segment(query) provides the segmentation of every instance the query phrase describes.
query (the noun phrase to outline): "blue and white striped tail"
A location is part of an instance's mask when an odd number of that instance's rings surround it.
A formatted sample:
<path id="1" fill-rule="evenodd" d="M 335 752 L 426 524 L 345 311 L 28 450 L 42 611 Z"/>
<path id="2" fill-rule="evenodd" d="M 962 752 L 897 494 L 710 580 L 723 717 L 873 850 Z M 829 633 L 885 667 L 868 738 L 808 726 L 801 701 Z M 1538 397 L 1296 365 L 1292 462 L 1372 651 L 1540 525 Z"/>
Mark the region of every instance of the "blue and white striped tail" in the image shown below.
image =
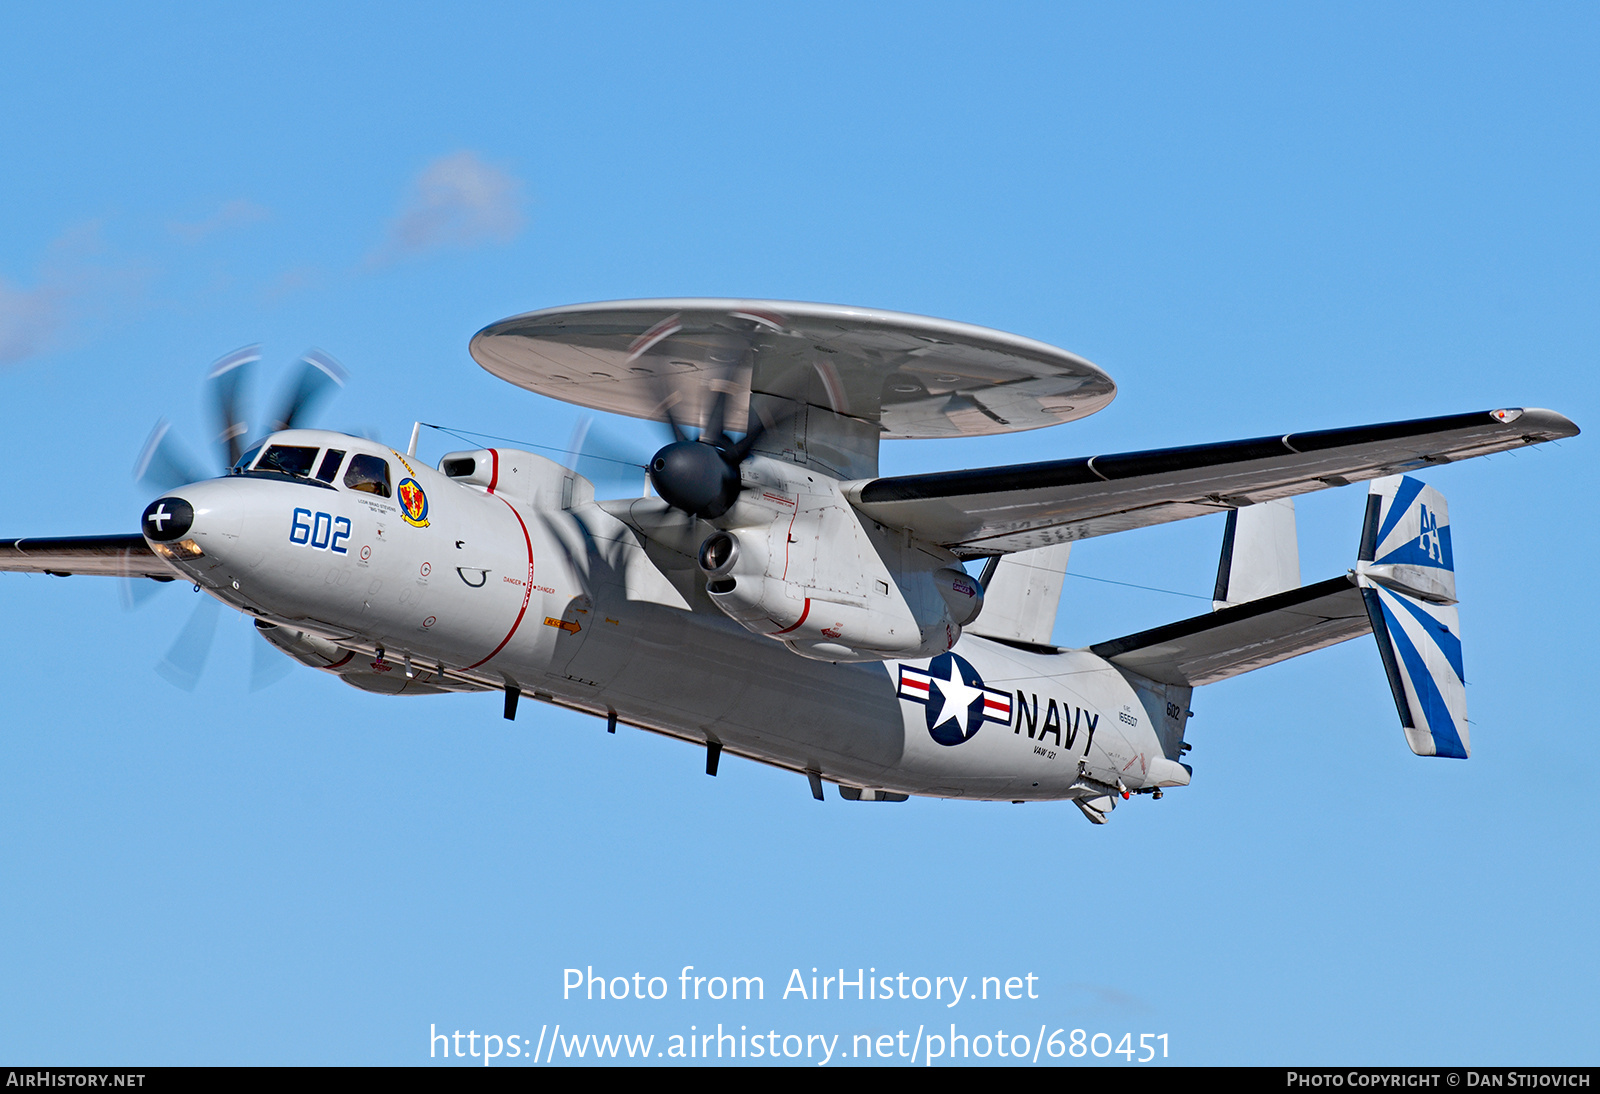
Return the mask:
<path id="1" fill-rule="evenodd" d="M 1453 559 L 1447 505 L 1440 493 L 1411 477 L 1393 476 L 1372 482 L 1356 573 L 1409 746 L 1417 754 L 1467 759 L 1470 753 Z"/>

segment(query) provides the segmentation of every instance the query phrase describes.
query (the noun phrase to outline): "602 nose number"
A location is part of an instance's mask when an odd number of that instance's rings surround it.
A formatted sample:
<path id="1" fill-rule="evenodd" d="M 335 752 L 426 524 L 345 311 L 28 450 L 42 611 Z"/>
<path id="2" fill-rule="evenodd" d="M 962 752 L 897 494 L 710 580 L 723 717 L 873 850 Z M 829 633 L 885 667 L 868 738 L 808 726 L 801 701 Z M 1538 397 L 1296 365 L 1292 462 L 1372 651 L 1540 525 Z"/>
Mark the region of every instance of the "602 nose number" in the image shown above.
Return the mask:
<path id="1" fill-rule="evenodd" d="M 307 545 L 320 550 L 327 550 L 341 554 L 347 554 L 346 543 L 350 537 L 351 525 L 349 518 L 333 516 L 324 512 L 314 512 L 304 508 L 295 508 L 289 533 L 289 541 L 294 544 Z"/>

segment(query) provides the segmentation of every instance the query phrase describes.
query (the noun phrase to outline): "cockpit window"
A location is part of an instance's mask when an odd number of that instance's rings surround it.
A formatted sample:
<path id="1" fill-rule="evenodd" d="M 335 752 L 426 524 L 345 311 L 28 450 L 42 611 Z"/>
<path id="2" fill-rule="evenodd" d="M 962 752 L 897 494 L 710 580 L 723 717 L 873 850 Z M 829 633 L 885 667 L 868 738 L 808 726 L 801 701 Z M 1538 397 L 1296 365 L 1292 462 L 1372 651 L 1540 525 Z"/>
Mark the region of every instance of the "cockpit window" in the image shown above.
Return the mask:
<path id="1" fill-rule="evenodd" d="M 241 473 L 249 467 L 264 447 L 264 443 L 256 445 L 241 456 L 232 469 L 234 473 Z"/>
<path id="2" fill-rule="evenodd" d="M 352 457 L 344 476 L 344 485 L 351 489 L 375 494 L 388 499 L 392 494 L 390 483 L 389 469 L 386 461 L 379 457 L 359 454 Z"/>
<path id="3" fill-rule="evenodd" d="M 308 477 L 319 450 L 315 447 L 272 445 L 265 451 L 254 470 L 261 471 L 275 471 L 299 478 Z"/>
<path id="4" fill-rule="evenodd" d="M 320 481 L 331 484 L 337 476 L 339 467 L 345 455 L 345 451 L 329 449 L 325 452 L 315 477 Z"/>

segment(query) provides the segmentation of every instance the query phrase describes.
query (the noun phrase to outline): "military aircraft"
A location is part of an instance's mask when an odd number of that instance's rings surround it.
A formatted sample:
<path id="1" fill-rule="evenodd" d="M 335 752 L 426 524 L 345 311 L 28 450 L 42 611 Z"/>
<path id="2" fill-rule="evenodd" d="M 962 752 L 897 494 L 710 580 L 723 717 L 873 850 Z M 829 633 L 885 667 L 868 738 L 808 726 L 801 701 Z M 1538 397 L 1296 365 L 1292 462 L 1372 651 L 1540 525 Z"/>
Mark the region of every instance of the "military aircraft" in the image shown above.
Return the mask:
<path id="1" fill-rule="evenodd" d="M 331 360 L 309 358 L 301 386 L 268 434 L 249 447 L 235 404 L 247 352 L 224 358 L 212 371 L 228 473 L 215 478 L 182 472 L 159 442 L 146 451 L 144 472 L 164 469 L 170 485 L 145 508 L 137 535 L 0 541 L 0 570 L 184 580 L 253 619 L 261 637 L 294 660 L 381 695 L 500 690 L 509 719 L 523 695 L 700 745 L 713 776 L 723 751 L 804 774 L 816 799 L 830 781 L 848 801 L 904 801 L 911 795 L 1005 801 L 1070 800 L 1097 825 L 1122 801 L 1190 783 L 1184 738 L 1193 688 L 1362 635 L 1374 635 L 1407 743 L 1416 754 L 1466 758 L 1469 748 L 1450 526 L 1445 499 L 1411 475 L 1430 466 L 1576 435 L 1575 424 L 1551 410 L 1507 408 L 1408 421 L 1010 466 L 880 477 L 880 440 L 977 436 L 1055 426 L 1100 411 L 1116 395 L 1113 380 L 1084 358 L 1034 340 L 960 323 L 863 308 L 737 299 L 663 299 L 586 304 L 531 312 L 488 325 L 469 344 L 479 365 L 520 388 L 585 407 L 665 423 L 673 438 L 648 460 L 645 496 L 597 500 L 591 480 L 549 457 L 507 447 L 449 452 L 432 468 L 407 452 L 341 433 L 297 427 L 303 410 L 337 374 Z M 1050 644 L 1072 541 L 1213 513 L 1228 514 L 1212 612 L 1076 650 Z M 1292 497 L 1362 480 L 1371 486 L 1352 570 L 1308 586 L 1300 583 Z"/>

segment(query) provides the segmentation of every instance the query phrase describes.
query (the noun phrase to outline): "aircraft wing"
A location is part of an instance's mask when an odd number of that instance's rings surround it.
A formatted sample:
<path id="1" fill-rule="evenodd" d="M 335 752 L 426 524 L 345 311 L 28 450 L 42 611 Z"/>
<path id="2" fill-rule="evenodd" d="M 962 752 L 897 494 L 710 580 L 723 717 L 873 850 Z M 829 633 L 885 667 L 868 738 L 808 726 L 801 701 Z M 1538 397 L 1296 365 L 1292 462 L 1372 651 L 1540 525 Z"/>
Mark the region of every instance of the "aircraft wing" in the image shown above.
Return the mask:
<path id="1" fill-rule="evenodd" d="M 1091 646 L 1091 652 L 1151 679 L 1170 684 L 1203 685 L 1221 680 L 1371 632 L 1371 624 L 1361 591 L 1352 575 L 1346 575 Z"/>
<path id="2" fill-rule="evenodd" d="M 874 479 L 848 484 L 847 495 L 858 509 L 882 525 L 912 529 L 918 538 L 940 543 L 964 558 L 1007 553 L 1177 520 L 1576 435 L 1579 428 L 1562 414 L 1542 409 L 1505 409 L 1433 418 L 1182 447 L 1011 466 Z"/>
<path id="3" fill-rule="evenodd" d="M 146 577 L 169 582 L 179 575 L 152 552 L 142 534 L 121 535 L 0 540 L 0 571 L 46 573 L 61 576 L 80 574 L 132 577 Z"/>

